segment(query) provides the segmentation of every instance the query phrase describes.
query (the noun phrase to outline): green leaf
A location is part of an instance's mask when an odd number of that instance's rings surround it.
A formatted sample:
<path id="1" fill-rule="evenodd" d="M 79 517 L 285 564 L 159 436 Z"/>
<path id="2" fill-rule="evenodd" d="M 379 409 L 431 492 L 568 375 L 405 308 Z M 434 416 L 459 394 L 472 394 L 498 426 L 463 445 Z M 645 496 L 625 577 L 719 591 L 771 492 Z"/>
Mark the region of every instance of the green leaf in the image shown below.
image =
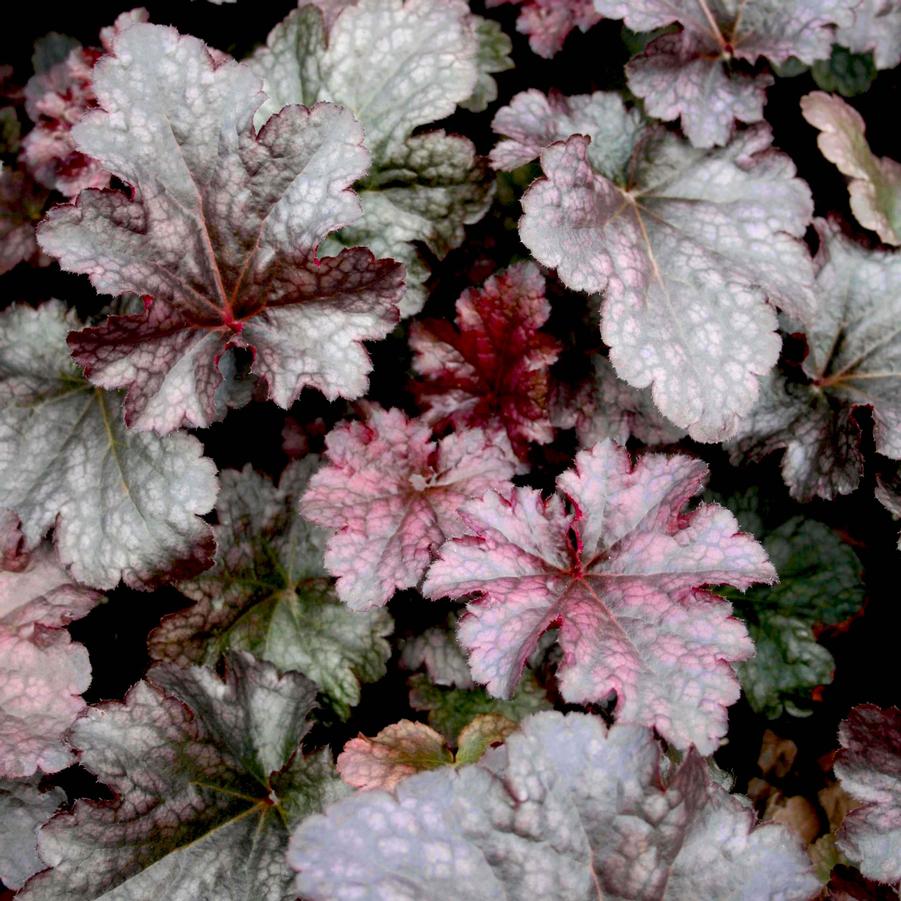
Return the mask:
<path id="1" fill-rule="evenodd" d="M 204 662 L 212 665 L 228 648 L 246 650 L 284 670 L 297 670 L 318 684 L 335 712 L 343 719 L 360 700 L 360 682 L 375 681 L 384 675 L 390 647 L 386 639 L 394 627 L 387 610 L 354 611 L 339 602 L 322 562 L 324 532 L 306 522 L 297 511 L 298 500 L 319 460 L 313 456 L 288 466 L 278 486 L 249 467 L 221 473 L 222 489 L 217 510 L 219 523 L 214 530 L 218 547 L 214 567 L 191 581 L 179 583 L 180 590 L 198 603 L 166 618 L 150 638 L 150 654 L 156 660 L 170 660 L 183 664 Z"/>
<path id="2" fill-rule="evenodd" d="M 827 92 L 836 91 L 846 97 L 850 97 L 865 93 L 869 88 L 878 73 L 871 53 L 853 53 L 845 48 L 835 45 L 829 59 L 815 62 L 811 68 L 812 76 L 818 87 Z"/>

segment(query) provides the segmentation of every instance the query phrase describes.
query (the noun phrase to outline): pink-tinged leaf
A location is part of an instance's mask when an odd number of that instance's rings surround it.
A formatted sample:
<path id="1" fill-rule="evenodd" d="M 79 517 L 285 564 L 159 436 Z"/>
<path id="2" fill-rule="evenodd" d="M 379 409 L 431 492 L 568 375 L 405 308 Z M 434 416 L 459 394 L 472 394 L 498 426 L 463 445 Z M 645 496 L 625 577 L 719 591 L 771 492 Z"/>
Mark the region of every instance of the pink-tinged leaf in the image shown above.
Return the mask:
<path id="1" fill-rule="evenodd" d="M 896 707 L 882 709 L 870 703 L 854 707 L 839 729 L 839 740 L 842 748 L 836 756 L 834 768 L 844 790 L 862 804 L 847 815 L 838 836 L 838 846 L 849 858 L 858 863 L 862 873 L 869 878 L 886 883 L 897 883 L 901 878 L 901 711 Z"/>
<path id="2" fill-rule="evenodd" d="M 849 26 L 843 26 L 836 30 L 835 42 L 857 54 L 872 51 L 876 69 L 891 69 L 901 63 L 901 4 L 896 0 L 861 0 L 855 11 L 854 23 Z"/>
<path id="3" fill-rule="evenodd" d="M 616 691 L 618 721 L 651 725 L 680 749 L 693 744 L 705 755 L 715 750 L 726 729 L 726 708 L 739 697 L 738 681 L 730 664 L 748 658 L 754 650 L 744 625 L 731 616 L 731 605 L 701 587 L 728 584 L 743 589 L 757 582 L 773 582 L 777 577 L 761 546 L 752 537 L 742 534 L 732 513 L 713 504 L 686 513 L 683 508 L 706 482 L 707 466 L 684 456 L 646 455 L 633 464 L 625 450 L 607 440 L 577 455 L 574 468 L 558 477 L 558 494 L 545 501 L 534 488 L 513 488 L 505 497 L 492 491 L 461 509 L 471 534 L 445 543 L 422 588 L 428 597 L 477 595 L 459 626 L 459 639 L 470 652 L 472 675 L 497 696 L 509 698 L 542 634 L 556 626 L 564 656 L 558 675 L 562 697 L 570 703 L 600 702 Z"/>
<path id="4" fill-rule="evenodd" d="M 896 246 L 901 245 L 901 163 L 886 157 L 875 157 L 866 141 L 864 120 L 856 110 L 837 96 L 815 91 L 801 99 L 801 108 L 804 118 L 821 132 L 817 140 L 820 151 L 850 180 L 848 187 L 852 212 L 862 226 L 875 231 L 883 242 Z"/>
<path id="5" fill-rule="evenodd" d="M 48 543 L 24 559 L 25 565 L 17 571 L 0 572 L 0 779 L 26 778 L 36 772 L 53 773 L 69 765 L 75 759 L 62 737 L 85 706 L 80 696 L 90 685 L 91 669 L 87 652 L 83 646 L 72 642 L 65 626 L 87 614 L 101 599 L 99 593 L 75 584 Z"/>
<path id="6" fill-rule="evenodd" d="M 541 263 L 555 268 L 565 285 L 576 290 L 604 293 L 601 309 L 601 332 L 618 375 L 637 389 L 652 386 L 653 401 L 666 417 L 699 441 L 719 441 L 731 435 L 758 398 L 759 380 L 777 362 L 780 346 L 774 305 L 801 321 L 810 321 L 814 307 L 812 263 L 802 238 L 812 213 L 812 197 L 788 158 L 772 149 L 770 128 L 761 124 L 740 134 L 726 148 L 704 153 L 657 127 L 639 131 L 626 164 L 612 177 L 599 172 L 592 159 L 590 138 L 579 134 L 545 148 L 540 157 L 545 177 L 535 181 L 522 198 L 521 239 Z"/>
<path id="7" fill-rule="evenodd" d="M 491 901 L 514 899 L 673 901 L 704 899 L 811 901 L 821 888 L 802 849 L 785 827 L 774 824 L 756 826 L 751 808 L 716 784 L 706 763 L 692 750 L 679 767 L 665 766 L 651 731 L 637 726 L 605 726 L 597 716 L 550 712 L 532 716 L 498 748 L 473 766 L 443 768 L 407 778 L 391 792 L 375 791 L 357 793 L 304 822 L 293 835 L 288 852 L 289 864 L 298 871 L 296 890 L 309 901 L 356 901 L 360 899 L 431 898 Z"/>
<path id="8" fill-rule="evenodd" d="M 113 588 L 122 578 L 128 585 L 145 588 L 164 577 L 184 579 L 211 564 L 213 542 L 210 527 L 199 518 L 213 507 L 218 489 L 214 462 L 202 456 L 202 447 L 195 437 L 182 433 L 162 437 L 126 430 L 119 397 L 89 384 L 69 356 L 65 337 L 79 323 L 60 301 L 50 301 L 37 309 L 13 306 L 0 316 L 0 509 L 14 510 L 21 520 L 26 548 L 35 548 L 52 527 L 61 561 L 78 581 L 99 588 Z"/>
<path id="9" fill-rule="evenodd" d="M 567 36 L 575 27 L 584 33 L 601 19 L 601 14 L 596 10 L 594 0 L 489 0 L 486 4 L 489 8 L 506 4 L 519 4 L 521 9 L 517 22 L 517 31 L 528 36 L 530 46 L 533 52 L 545 58 L 551 58 L 562 49 Z"/>
<path id="10" fill-rule="evenodd" d="M 901 254 L 866 249 L 843 236 L 837 224 L 819 221 L 820 249 L 817 257 L 820 306 L 806 333 L 809 352 L 802 368 L 810 380 L 807 384 L 774 376 L 766 387 L 757 406 L 740 425 L 737 437 L 728 445 L 734 463 L 746 457 L 756 460 L 784 447 L 782 473 L 792 495 L 800 500 L 846 494 L 856 490 L 864 466 L 860 428 L 854 412 L 864 406 L 871 408 L 876 451 L 894 460 L 901 459 L 901 335 L 898 325 L 901 309 Z"/>
<path id="11" fill-rule="evenodd" d="M 386 604 L 395 590 L 417 586 L 439 547 L 447 538 L 464 533 L 464 525 L 457 510 L 464 502 L 505 484 L 516 470 L 509 444 L 502 435 L 490 436 L 478 428 L 452 434 L 435 443 L 426 423 L 408 418 L 400 411 L 372 407 L 367 422 L 347 422 L 336 427 L 326 438 L 328 464 L 313 476 L 299 508 L 307 519 L 334 532 L 328 542 L 324 565 L 337 578 L 338 597 L 353 609 L 362 610 Z"/>
<path id="12" fill-rule="evenodd" d="M 290 828 L 346 792 L 336 777 L 328 750 L 306 755 L 300 746 L 311 725 L 307 718 L 314 704 L 316 687 L 297 673 L 278 674 L 276 668 L 245 654 L 229 654 L 222 678 L 208 668 L 158 665 L 128 693 L 123 703 L 111 702 L 90 708 L 72 729 L 71 740 L 80 753 L 80 762 L 112 791 L 111 801 L 78 800 L 71 813 L 58 816 L 40 831 L 39 853 L 52 868 L 31 881 L 21 897 L 30 901 L 91 901 L 100 897 L 184 901 L 200 899 L 282 901 L 291 898 L 291 873 L 284 859 Z"/>
<path id="13" fill-rule="evenodd" d="M 837 26 L 850 26 L 858 0 L 751 0 L 739 4 L 717 0 L 709 3 L 692 0 L 596 0 L 596 8 L 605 16 L 624 19 L 627 26 L 635 30 L 650 30 L 675 23 L 683 27 L 677 34 L 665 34 L 652 41 L 626 68 L 629 89 L 644 100 L 649 115 L 666 120 L 679 119 L 689 140 L 698 148 L 727 144 L 735 121 L 753 123 L 762 120 L 766 89 L 773 83 L 772 75 L 748 73 L 731 64 L 734 59 L 754 65 L 761 56 L 780 64 L 792 56 L 808 64 L 829 57 Z"/>
<path id="14" fill-rule="evenodd" d="M 545 297 L 545 280 L 535 263 L 519 263 L 488 279 L 481 288 L 466 290 L 456 302 L 456 329 L 449 322 L 434 320 L 413 323 L 410 333 L 410 345 L 414 352 L 413 369 L 422 378 L 414 387 L 428 423 L 452 424 L 456 427 L 483 427 L 489 431 L 504 429 L 517 456 L 526 457 L 529 442 L 546 443 L 553 439 L 553 429 L 548 415 L 549 367 L 556 361 L 560 347 L 555 339 L 539 330 L 550 316 L 550 306 Z"/>
<path id="15" fill-rule="evenodd" d="M 384 337 L 397 319 L 396 302 L 403 290 L 403 268 L 392 261 L 376 261 L 369 251 L 357 248 L 320 260 L 316 249 L 329 233 L 359 217 L 360 207 L 350 188 L 370 163 L 359 125 L 347 111 L 329 104 L 285 108 L 257 135 L 251 118 L 263 99 L 259 81 L 249 68 L 210 53 L 201 41 L 160 26 L 134 24 L 113 39 L 112 52 L 94 66 L 94 89 L 102 109 L 87 114 L 72 131 L 78 146 L 133 188 L 133 196 L 111 191 L 83 190 L 74 205 L 54 208 L 40 228 L 40 246 L 59 259 L 64 269 L 88 274 L 97 290 L 116 295 L 132 292 L 153 297 L 144 315 L 114 317 L 69 339 L 74 354 L 94 383 L 107 388 L 126 387 L 125 420 L 133 427 L 165 433 L 185 425 L 206 426 L 222 414 L 214 400 L 222 377 L 216 364 L 226 347 L 244 347 L 254 352 L 253 369 L 277 404 L 287 408 L 305 385 L 315 387 L 331 398 L 360 396 L 366 389 L 370 362 L 361 342 Z"/>
<path id="16" fill-rule="evenodd" d="M 401 780 L 415 773 L 452 764 L 454 759 L 442 736 L 425 724 L 404 720 L 385 728 L 372 739 L 362 735 L 348 742 L 336 762 L 337 770 L 344 781 L 352 787 L 366 790 L 381 789 L 388 791 L 394 789 Z"/>
<path id="17" fill-rule="evenodd" d="M 0 880 L 8 889 L 17 890 L 33 875 L 46 867 L 46 863 L 39 857 L 37 850 L 37 836 L 39 828 L 45 824 L 66 799 L 65 792 L 56 786 L 42 793 L 37 786 L 38 779 L 28 781 L 0 781 Z"/>
<path id="18" fill-rule="evenodd" d="M 0 274 L 5 273 L 21 262 L 31 262 L 41 266 L 50 261 L 41 254 L 34 231 L 41 218 L 48 192 L 36 184 L 24 170 L 18 170 L 3 166 L 0 170 Z"/>

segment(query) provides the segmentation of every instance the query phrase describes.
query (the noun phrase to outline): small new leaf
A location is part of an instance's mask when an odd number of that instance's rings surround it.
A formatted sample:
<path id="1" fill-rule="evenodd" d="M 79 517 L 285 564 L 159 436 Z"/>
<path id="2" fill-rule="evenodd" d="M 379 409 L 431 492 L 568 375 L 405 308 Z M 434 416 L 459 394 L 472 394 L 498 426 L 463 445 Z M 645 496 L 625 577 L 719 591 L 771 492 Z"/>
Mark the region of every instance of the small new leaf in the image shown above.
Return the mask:
<path id="1" fill-rule="evenodd" d="M 575 27 L 584 33 L 601 19 L 601 15 L 596 9 L 594 0 L 486 0 L 488 8 L 505 4 L 515 4 L 521 7 L 516 27 L 519 32 L 528 36 L 530 48 L 540 56 L 549 59 L 561 50 L 568 35 Z"/>

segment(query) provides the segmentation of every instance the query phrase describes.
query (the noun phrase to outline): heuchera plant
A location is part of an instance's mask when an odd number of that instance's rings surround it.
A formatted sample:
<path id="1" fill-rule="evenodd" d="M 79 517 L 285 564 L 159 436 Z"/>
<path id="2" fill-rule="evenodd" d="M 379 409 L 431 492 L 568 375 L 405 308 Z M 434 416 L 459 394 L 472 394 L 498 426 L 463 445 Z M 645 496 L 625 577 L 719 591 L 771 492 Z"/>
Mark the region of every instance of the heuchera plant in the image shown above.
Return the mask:
<path id="1" fill-rule="evenodd" d="M 71 36 L 27 24 L 0 75 L 0 797 L 0 901 L 201 901 L 391 901 L 812 899 L 889 898 L 901 890 L 901 736 L 893 611 L 901 493 L 901 172 L 887 114 L 901 87 L 901 1 L 885 0 L 303 0 L 279 23 L 264 4 L 212 2 L 131 9 Z"/>

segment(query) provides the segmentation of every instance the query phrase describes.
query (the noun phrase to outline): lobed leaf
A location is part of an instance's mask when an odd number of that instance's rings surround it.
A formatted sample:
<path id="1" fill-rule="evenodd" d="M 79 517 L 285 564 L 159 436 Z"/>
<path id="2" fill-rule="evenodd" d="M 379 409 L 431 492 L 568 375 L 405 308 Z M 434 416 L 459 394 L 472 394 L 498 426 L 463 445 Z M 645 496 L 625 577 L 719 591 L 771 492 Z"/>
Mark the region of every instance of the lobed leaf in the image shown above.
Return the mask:
<path id="1" fill-rule="evenodd" d="M 298 747 L 310 726 L 306 719 L 314 703 L 316 687 L 296 672 L 279 676 L 274 667 L 244 654 L 229 655 L 223 680 L 202 666 L 183 669 L 160 663 L 128 693 L 124 703 L 108 703 L 91 709 L 74 727 L 71 739 L 80 752 L 81 762 L 114 792 L 112 801 L 78 801 L 72 813 L 57 817 L 40 831 L 39 852 L 53 868 L 33 879 L 22 895 L 22 899 L 145 899 L 159 896 L 178 901 L 214 897 L 229 901 L 251 897 L 273 901 L 293 900 L 290 873 L 283 859 L 289 831 L 305 817 L 343 794 L 326 751 L 304 757 Z"/>
<path id="2" fill-rule="evenodd" d="M 545 281 L 535 263 L 518 263 L 488 279 L 481 288 L 465 290 L 456 303 L 456 329 L 444 320 L 428 320 L 412 323 L 409 342 L 414 354 L 412 368 L 422 379 L 413 386 L 428 423 L 451 423 L 456 427 L 482 427 L 489 431 L 504 429 L 517 456 L 526 458 L 529 442 L 548 443 L 555 437 L 548 413 L 549 369 L 559 356 L 560 344 L 540 329 L 551 313 L 545 294 Z"/>
<path id="3" fill-rule="evenodd" d="M 247 466 L 241 471 L 223 471 L 217 511 L 218 525 L 213 528 L 217 546 L 213 568 L 178 586 L 196 605 L 166 617 L 148 640 L 152 659 L 213 665 L 227 649 L 245 650 L 283 670 L 299 671 L 317 684 L 340 717 L 345 718 L 360 699 L 360 683 L 379 680 L 384 673 L 391 650 L 386 638 L 394 628 L 387 611 L 354 611 L 339 602 L 322 561 L 326 533 L 302 519 L 297 510 L 298 500 L 319 460 L 314 456 L 288 465 L 277 487 Z"/>
<path id="4" fill-rule="evenodd" d="M 901 5 L 895 0 L 861 0 L 855 11 L 854 22 L 849 25 L 843 25 L 837 29 L 835 39 L 837 43 L 857 53 L 872 51 L 877 69 L 891 69 L 901 63 Z"/>
<path id="5" fill-rule="evenodd" d="M 153 297 L 144 315 L 115 317 L 71 337 L 72 352 L 96 385 L 129 388 L 124 409 L 129 426 L 165 433 L 184 425 L 205 426 L 223 415 L 215 399 L 222 377 L 216 363 L 228 347 L 245 347 L 254 354 L 253 368 L 276 403 L 287 408 L 305 386 L 315 387 L 331 398 L 360 396 L 366 389 L 370 363 L 361 341 L 385 337 L 396 320 L 396 302 L 402 291 L 402 268 L 359 248 L 320 260 L 316 249 L 328 234 L 359 216 L 359 205 L 349 188 L 369 166 L 360 128 L 348 112 L 332 105 L 286 108 L 257 134 L 251 118 L 263 99 L 254 72 L 221 55 L 213 56 L 200 41 L 160 26 L 134 24 L 112 40 L 113 53 L 95 65 L 93 87 L 102 109 L 87 114 L 72 131 L 78 146 L 133 189 L 133 198 L 119 192 L 82 191 L 75 205 L 56 207 L 40 228 L 40 245 L 68 270 L 88 274 L 98 291 L 117 295 L 130 292 Z"/>
<path id="6" fill-rule="evenodd" d="M 876 451 L 892 459 L 901 459 L 901 409 L 898 390 L 901 355 L 901 331 L 897 326 L 901 300 L 901 257 L 897 254 L 866 250 L 841 234 L 837 224 L 820 222 L 817 285 L 821 301 L 819 309 L 806 331 L 809 353 L 802 367 L 810 382 L 787 382 L 780 376 L 773 376 L 757 406 L 741 424 L 738 434 L 729 446 L 733 462 L 743 458 L 757 459 L 783 447 L 782 473 L 792 495 L 802 501 L 817 496 L 828 498 L 856 490 L 863 468 L 860 427 L 854 415 L 857 407 L 871 407 Z"/>
<path id="7" fill-rule="evenodd" d="M 126 430 L 122 417 L 122 406 L 117 395 L 93 387 L 82 376 L 66 350 L 66 336 L 78 323 L 59 301 L 51 301 L 36 309 L 15 306 L 3 313 L 0 352 L 0 507 L 14 510 L 20 518 L 27 548 L 35 548 L 52 526 L 61 561 L 78 581 L 99 588 L 111 588 L 121 580 L 134 587 L 146 587 L 164 575 L 181 577 L 208 566 L 213 549 L 210 528 L 198 517 L 213 508 L 218 485 L 212 460 L 202 457 L 198 439 L 183 433 L 162 437 Z"/>
<path id="8" fill-rule="evenodd" d="M 8 782 L 0 779 L 0 879 L 8 889 L 17 890 L 33 875 L 47 866 L 37 853 L 37 830 L 46 823 L 65 800 L 65 793 L 57 786 L 42 793 L 36 784 L 37 780 Z"/>
<path id="9" fill-rule="evenodd" d="M 480 78 L 478 29 L 483 21 L 471 14 L 464 0 L 361 0 L 321 9 L 308 5 L 292 13 L 270 33 L 267 44 L 250 59 L 250 66 L 263 78 L 269 99 L 257 114 L 258 125 L 286 104 L 337 101 L 354 113 L 363 127 L 372 163 L 366 178 L 357 184 L 363 217 L 339 233 L 329 246 L 364 244 L 374 252 L 401 260 L 408 268 L 408 292 L 399 305 L 404 316 L 420 311 L 425 299 L 424 282 L 429 273 L 412 242 L 422 241 L 440 258 L 463 241 L 463 225 L 480 220 L 488 208 L 493 190 L 469 140 L 440 130 L 414 134 L 414 130 L 445 117 L 472 98 Z"/>
<path id="10" fill-rule="evenodd" d="M 772 76 L 733 63 L 755 64 L 761 56 L 778 65 L 793 57 L 807 64 L 829 56 L 837 27 L 847 27 L 853 23 L 856 0 L 748 0 L 738 3 L 727 0 L 638 0 L 595 0 L 597 11 L 610 18 L 622 18 L 632 30 L 648 31 L 677 22 L 683 30 L 658 36 L 626 67 L 629 89 L 644 100 L 649 115 L 666 120 L 681 119 L 683 131 L 696 148 L 728 144 L 735 120 L 750 123 L 762 121 L 766 89 L 773 84 Z"/>
<path id="11" fill-rule="evenodd" d="M 490 8 L 504 4 L 518 4 L 521 8 L 517 23 L 517 31 L 528 36 L 530 46 L 533 52 L 545 58 L 551 58 L 561 50 L 568 35 L 576 28 L 584 33 L 600 20 L 601 16 L 595 7 L 594 0 L 487 0 L 486 6 Z"/>
<path id="12" fill-rule="evenodd" d="M 762 548 L 750 536 L 742 535 L 732 514 L 715 506 L 703 506 L 688 514 L 682 509 L 707 478 L 704 464 L 683 456 L 646 455 L 633 465 L 628 453 L 608 440 L 576 455 L 575 467 L 557 478 L 558 494 L 545 501 L 535 489 L 515 488 L 503 495 L 493 491 L 461 508 L 469 533 L 444 545 L 424 584 L 423 592 L 431 598 L 475 594 L 457 634 L 468 652 L 473 677 L 498 697 L 510 697 L 541 635 L 556 626 L 564 656 L 558 672 L 561 696 L 569 703 L 601 702 L 615 691 L 617 720 L 653 726 L 669 741 L 681 749 L 693 744 L 703 753 L 711 753 L 726 730 L 726 707 L 738 698 L 738 686 L 730 664 L 750 657 L 754 649 L 742 625 L 731 617 L 731 606 L 700 587 L 728 583 L 743 590 L 755 582 L 775 582 L 776 575 Z"/>
<path id="13" fill-rule="evenodd" d="M 367 421 L 339 424 L 326 438 L 328 464 L 314 475 L 300 505 L 301 513 L 312 522 L 332 531 L 325 553 L 325 567 L 337 578 L 336 589 L 342 601 L 356 611 L 385 605 L 396 589 L 412 588 L 420 582 L 439 546 L 448 538 L 463 533 L 464 525 L 457 510 L 465 501 L 482 495 L 487 489 L 505 484 L 515 471 L 509 444 L 502 436 L 491 436 L 479 429 L 461 431 L 434 442 L 429 427 L 397 410 L 385 411 L 373 405 Z"/>
<path id="14" fill-rule="evenodd" d="M 769 302 L 803 322 L 811 317 L 814 304 L 811 261 L 801 238 L 812 213 L 810 193 L 787 158 L 771 149 L 769 128 L 760 125 L 743 133 L 723 149 L 702 154 L 670 134 L 651 128 L 637 133 L 629 156 L 613 179 L 599 171 L 592 159 L 590 138 L 578 134 L 548 147 L 540 154 L 545 177 L 536 181 L 524 195 L 520 235 L 539 262 L 552 267 L 570 289 L 605 293 L 601 309 L 601 330 L 617 374 L 635 388 L 652 386 L 654 402 L 665 416 L 697 440 L 716 441 L 733 434 L 741 417 L 749 412 L 759 394 L 758 379 L 772 369 L 779 352 L 776 315 Z M 624 120 L 622 105 L 614 120 Z"/>
<path id="15" fill-rule="evenodd" d="M 809 899 L 820 889 L 805 855 L 783 827 L 771 824 L 753 828 L 754 813 L 711 780 L 707 766 L 693 750 L 679 768 L 663 775 L 659 750 L 649 730 L 634 726 L 605 727 L 600 719 L 583 714 L 536 714 L 479 764 L 457 770 L 447 767 L 407 778 L 390 794 L 383 791 L 362 792 L 309 819 L 293 834 L 288 861 L 298 871 L 297 892 L 313 901 L 358 898 L 420 897 L 475 900 L 555 897 L 563 901 L 601 897 L 615 899 L 760 898 Z"/>

